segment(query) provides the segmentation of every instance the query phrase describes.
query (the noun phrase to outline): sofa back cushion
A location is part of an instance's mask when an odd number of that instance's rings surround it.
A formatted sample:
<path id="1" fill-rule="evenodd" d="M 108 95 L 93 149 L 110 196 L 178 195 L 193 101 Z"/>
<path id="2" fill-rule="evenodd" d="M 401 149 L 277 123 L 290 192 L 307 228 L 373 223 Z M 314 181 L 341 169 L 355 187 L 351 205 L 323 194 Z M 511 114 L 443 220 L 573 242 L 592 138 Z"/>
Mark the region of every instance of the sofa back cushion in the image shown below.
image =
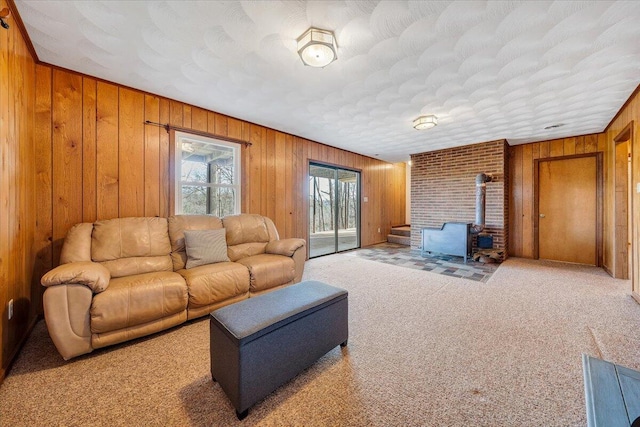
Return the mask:
<path id="1" fill-rule="evenodd" d="M 168 218 L 168 226 L 171 249 L 171 258 L 174 271 L 184 269 L 187 261 L 187 256 L 185 248 L 184 230 L 208 230 L 223 229 L 222 221 L 218 217 L 210 215 L 175 215 Z"/>
<path id="2" fill-rule="evenodd" d="M 167 219 L 154 217 L 132 217 L 99 221 L 94 223 L 91 241 L 91 259 L 102 264 L 110 271 L 112 278 L 159 271 L 172 271 L 172 266 L 170 254 L 171 248 L 168 232 Z"/>
<path id="3" fill-rule="evenodd" d="M 228 248 L 228 255 L 231 261 L 236 261 L 246 257 L 265 253 L 267 243 L 278 238 L 277 233 L 273 224 L 269 219 L 263 216 L 255 214 L 242 214 L 223 217 L 223 224 L 226 230 L 226 237 Z"/>

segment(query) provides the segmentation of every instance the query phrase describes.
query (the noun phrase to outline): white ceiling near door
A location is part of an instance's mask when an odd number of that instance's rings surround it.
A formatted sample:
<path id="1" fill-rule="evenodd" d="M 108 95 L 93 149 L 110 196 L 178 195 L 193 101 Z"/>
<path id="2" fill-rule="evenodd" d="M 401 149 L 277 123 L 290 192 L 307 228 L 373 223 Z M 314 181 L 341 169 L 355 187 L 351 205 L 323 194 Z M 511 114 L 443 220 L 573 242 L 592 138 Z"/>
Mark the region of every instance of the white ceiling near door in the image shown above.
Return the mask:
<path id="1" fill-rule="evenodd" d="M 640 82 L 640 2 L 618 1 L 146 1 L 52 1 L 16 0 L 17 7 L 41 61 L 191 104 L 344 149 L 390 161 L 405 161 L 414 153 L 505 138 L 515 144 L 602 131 Z M 321 70 L 303 65 L 296 51 L 296 40 L 310 25 L 334 31 L 338 46 L 338 60 Z M 427 131 L 415 131 L 411 121 L 422 114 L 436 114 L 439 126 Z M 544 130 L 549 126 L 561 123 L 565 126 Z"/>

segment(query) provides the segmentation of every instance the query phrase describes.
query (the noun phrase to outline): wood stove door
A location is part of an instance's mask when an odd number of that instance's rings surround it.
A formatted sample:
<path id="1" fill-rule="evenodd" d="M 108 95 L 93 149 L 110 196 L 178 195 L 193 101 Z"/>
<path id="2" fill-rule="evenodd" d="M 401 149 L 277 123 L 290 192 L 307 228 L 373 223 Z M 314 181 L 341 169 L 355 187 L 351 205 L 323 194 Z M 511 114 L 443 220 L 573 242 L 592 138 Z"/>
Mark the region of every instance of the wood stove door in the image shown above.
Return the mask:
<path id="1" fill-rule="evenodd" d="M 597 162 L 595 156 L 556 160 L 540 161 L 538 178 L 539 214 L 538 222 L 539 226 L 538 242 L 539 246 L 539 258 L 585 264 L 597 265 L 597 205 L 596 201 L 597 191 Z"/>

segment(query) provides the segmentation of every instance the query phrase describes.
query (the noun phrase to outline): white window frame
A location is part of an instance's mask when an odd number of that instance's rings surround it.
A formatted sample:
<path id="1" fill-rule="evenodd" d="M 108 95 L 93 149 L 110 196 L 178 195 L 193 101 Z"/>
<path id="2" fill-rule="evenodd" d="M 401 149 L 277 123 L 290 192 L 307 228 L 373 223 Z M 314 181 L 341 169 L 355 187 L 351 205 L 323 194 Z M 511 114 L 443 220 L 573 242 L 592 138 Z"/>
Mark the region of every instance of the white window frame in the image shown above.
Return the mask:
<path id="1" fill-rule="evenodd" d="M 175 200 L 174 207 L 175 214 L 183 214 L 182 197 L 182 186 L 186 185 L 207 186 L 211 188 L 230 188 L 234 189 L 236 194 L 234 210 L 234 214 L 241 214 L 241 148 L 239 144 L 229 142 L 213 138 L 192 134 L 186 132 L 176 131 L 175 134 L 174 158 L 175 168 L 174 196 Z M 182 154 L 182 143 L 191 141 L 195 141 L 203 143 L 219 145 L 233 149 L 234 165 L 234 171 L 233 182 L 236 184 L 214 184 L 210 183 L 204 184 L 201 182 L 184 182 L 181 180 Z"/>

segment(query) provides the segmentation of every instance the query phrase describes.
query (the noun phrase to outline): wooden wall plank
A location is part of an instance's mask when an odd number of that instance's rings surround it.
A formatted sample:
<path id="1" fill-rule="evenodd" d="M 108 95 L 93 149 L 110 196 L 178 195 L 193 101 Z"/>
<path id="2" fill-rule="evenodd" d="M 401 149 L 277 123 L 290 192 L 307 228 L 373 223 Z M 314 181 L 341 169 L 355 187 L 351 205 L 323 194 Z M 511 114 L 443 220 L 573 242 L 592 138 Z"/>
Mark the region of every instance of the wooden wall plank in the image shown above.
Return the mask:
<path id="1" fill-rule="evenodd" d="M 35 306 L 36 304 L 38 314 L 42 314 L 41 297 L 43 289 L 40 285 L 40 277 L 49 270 L 53 268 L 52 247 L 53 236 L 52 203 L 52 174 L 53 170 L 52 155 L 52 71 L 49 67 L 38 65 L 36 69 L 35 124 L 35 168 L 36 180 L 35 189 L 37 210 L 35 210 L 36 228 L 33 246 L 36 256 L 32 287 L 36 296 Z"/>
<path id="2" fill-rule="evenodd" d="M 170 118 L 169 123 L 174 126 L 183 127 L 190 127 L 190 122 L 186 125 L 183 121 L 184 114 L 183 113 L 183 104 L 176 101 L 170 101 Z"/>
<path id="3" fill-rule="evenodd" d="M 14 313 L 25 315 L 28 310 L 27 318 L 30 322 L 17 328 L 21 337 L 27 336 L 31 322 L 36 322 L 36 316 L 42 312 L 39 303 L 42 289 L 39 285 L 34 290 L 32 284 L 38 284 L 39 277 L 34 276 L 35 266 L 35 252 L 34 248 L 37 204 L 36 203 L 36 176 L 33 169 L 33 163 L 36 156 L 35 147 L 35 74 L 35 64 L 24 40 L 19 39 L 20 51 L 20 69 L 23 73 L 23 78 L 20 82 L 22 89 L 22 122 L 20 141 L 29 142 L 20 150 L 21 156 L 21 186 L 25 191 L 19 192 L 22 202 L 19 217 L 19 229 L 22 246 L 21 259 L 25 260 L 17 282 L 23 284 L 23 291 L 18 298 L 28 299 L 31 303 L 26 307 L 14 311 Z"/>
<path id="4" fill-rule="evenodd" d="M 558 139 L 550 141 L 550 157 L 556 157 L 563 156 L 564 154 L 564 143 L 563 139 Z"/>
<path id="5" fill-rule="evenodd" d="M 271 129 L 267 129 L 266 136 L 266 156 L 264 160 L 266 163 L 266 186 L 264 190 L 268 195 L 266 199 L 266 206 L 262 208 L 265 215 L 271 218 L 276 218 L 276 192 L 273 191 L 276 183 L 276 169 L 275 157 L 276 131 Z"/>
<path id="6" fill-rule="evenodd" d="M 97 86 L 97 122 L 96 126 L 97 138 L 97 159 L 96 163 L 97 183 L 97 219 L 109 219 L 119 217 L 119 193 L 118 134 L 118 114 L 119 102 L 117 86 L 98 81 Z"/>
<path id="7" fill-rule="evenodd" d="M 207 132 L 212 134 L 216 134 L 215 126 L 216 114 L 212 112 L 208 111 L 207 112 Z"/>
<path id="8" fill-rule="evenodd" d="M 285 135 L 281 132 L 275 132 L 274 149 L 274 171 L 281 171 L 284 173 L 275 173 L 274 180 L 275 194 L 280 195 L 274 199 L 274 222 L 279 230 L 286 231 L 287 216 L 286 207 L 285 188 L 286 190 L 286 175 L 285 171 L 288 167 L 285 163 L 285 147 L 286 149 Z"/>
<path id="9" fill-rule="evenodd" d="M 285 221 L 283 231 L 285 235 L 294 235 L 293 212 L 293 194 L 299 194 L 295 187 L 300 183 L 293 181 L 294 172 L 293 167 L 293 136 L 291 135 L 285 134 L 284 149 L 284 156 L 279 166 L 278 171 L 284 170 L 284 178 L 281 173 L 278 174 L 284 182 L 283 190 L 284 202 L 283 208 Z"/>
<path id="10" fill-rule="evenodd" d="M 252 145 L 247 150 L 249 154 L 249 170 L 244 174 L 245 180 L 250 182 L 251 192 L 246 195 L 248 202 L 247 213 L 258 213 L 262 212 L 262 161 L 262 132 L 263 128 L 259 126 L 251 126 L 250 141 Z"/>
<path id="11" fill-rule="evenodd" d="M 54 197 L 53 210 L 53 246 L 54 265 L 58 263 L 61 246 L 67 230 L 72 226 L 81 222 L 83 209 L 82 190 L 83 169 L 82 162 L 82 139 L 83 135 L 82 124 L 83 111 L 82 102 L 82 76 L 54 69 L 53 74 L 53 190 Z"/>
<path id="12" fill-rule="evenodd" d="M 182 125 L 183 127 L 191 129 L 192 127 L 192 106 L 183 104 L 182 108 L 183 114 Z"/>
<path id="13" fill-rule="evenodd" d="M 540 143 L 534 143 L 532 144 L 531 145 L 532 155 L 532 159 L 539 159 L 540 157 Z"/>
<path id="14" fill-rule="evenodd" d="M 564 138 L 563 141 L 564 146 L 563 155 L 567 156 L 575 154 L 576 144 L 575 138 Z"/>
<path id="15" fill-rule="evenodd" d="M 539 159 L 544 159 L 550 157 L 550 146 L 549 141 L 539 142 L 540 146 L 540 154 Z"/>
<path id="16" fill-rule="evenodd" d="M 144 216 L 145 207 L 144 182 L 145 165 L 144 124 L 144 94 L 129 89 L 121 88 L 119 92 L 119 154 L 120 176 L 119 199 L 119 211 L 121 217 L 133 217 Z"/>
<path id="17" fill-rule="evenodd" d="M 261 165 L 260 172 L 260 181 L 261 185 L 260 200 L 260 212 L 267 214 L 268 210 L 269 186 L 268 179 L 267 142 L 267 128 L 261 128 L 259 148 L 260 146 L 260 161 Z M 216 122 L 216 128 L 217 130 L 220 122 Z M 226 130 L 226 120 L 225 123 L 225 132 Z"/>
<path id="18" fill-rule="evenodd" d="M 532 148 L 532 144 L 526 144 L 522 146 L 522 163 L 521 167 L 522 173 L 521 177 L 522 181 L 522 228 L 521 245 L 521 256 L 529 258 L 534 257 L 534 237 L 533 233 L 534 211 L 533 197 L 534 193 L 534 165 Z"/>
<path id="19" fill-rule="evenodd" d="M 583 154 L 585 149 L 584 138 L 585 140 L 584 136 L 580 136 L 575 138 L 575 154 Z"/>
<path id="20" fill-rule="evenodd" d="M 522 145 L 511 147 L 509 159 L 509 176 L 511 184 L 510 192 L 509 215 L 509 243 L 508 247 L 510 256 L 523 256 L 522 237 L 523 233 L 522 214 L 523 187 L 522 180 Z"/>
<path id="21" fill-rule="evenodd" d="M 195 130 L 206 132 L 208 131 L 207 111 L 193 106 L 192 111 L 191 128 Z"/>
<path id="22" fill-rule="evenodd" d="M 228 136 L 227 123 L 227 117 L 223 115 L 219 114 L 215 114 L 215 134 L 217 135 L 224 136 Z"/>
<path id="23" fill-rule="evenodd" d="M 10 255 L 9 226 L 9 216 L 13 213 L 9 212 L 9 199 L 11 195 L 11 189 L 9 185 L 9 160 L 12 153 L 12 147 L 9 143 L 9 125 L 10 117 L 15 111 L 9 101 L 10 81 L 9 56 L 13 54 L 13 45 L 9 46 L 9 32 L 3 30 L 0 34 L 0 122 L 0 161 L 2 167 L 0 171 L 0 237 L 0 288 L 0 302 L 5 306 L 10 298 L 9 294 L 13 294 L 13 289 L 10 289 L 9 266 L 11 259 Z M 9 355 L 12 350 L 12 344 L 8 336 L 13 334 L 11 325 L 3 320 L 0 324 L 0 349 L 0 378 L 4 378 L 5 370 L 9 363 Z M 6 2 L 2 0 L 0 7 L 6 7 Z"/>
<path id="24" fill-rule="evenodd" d="M 229 118 L 227 122 L 227 134 L 226 136 L 240 140 L 244 139 L 243 138 L 242 129 L 242 122 L 237 119 Z"/>
<path id="25" fill-rule="evenodd" d="M 160 160 L 160 132 L 167 132 L 159 127 L 147 125 L 143 127 L 145 144 L 144 145 L 144 216 L 161 216 L 160 197 L 160 171 L 161 167 Z M 144 121 L 160 122 L 160 100 L 157 96 L 144 95 Z"/>
<path id="26" fill-rule="evenodd" d="M 97 196 L 96 192 L 97 186 L 96 158 L 97 152 L 96 130 L 97 100 L 97 80 L 89 78 L 83 78 L 83 145 L 83 162 L 82 160 L 83 172 L 82 188 L 83 194 L 83 222 L 94 222 L 97 217 Z"/>
<path id="27" fill-rule="evenodd" d="M 597 151 L 598 147 L 598 139 L 597 134 L 592 134 L 594 135 L 588 135 L 584 137 L 584 153 L 593 153 Z"/>
<path id="28" fill-rule="evenodd" d="M 174 162 L 170 158 L 170 134 L 163 129 L 159 131 L 159 162 L 160 166 L 159 175 L 159 208 L 160 216 L 166 217 L 172 214 L 175 210 L 170 206 L 172 198 L 170 196 L 170 171 L 174 166 Z M 160 98 L 159 103 L 159 123 L 170 123 L 170 101 L 164 98 Z"/>

